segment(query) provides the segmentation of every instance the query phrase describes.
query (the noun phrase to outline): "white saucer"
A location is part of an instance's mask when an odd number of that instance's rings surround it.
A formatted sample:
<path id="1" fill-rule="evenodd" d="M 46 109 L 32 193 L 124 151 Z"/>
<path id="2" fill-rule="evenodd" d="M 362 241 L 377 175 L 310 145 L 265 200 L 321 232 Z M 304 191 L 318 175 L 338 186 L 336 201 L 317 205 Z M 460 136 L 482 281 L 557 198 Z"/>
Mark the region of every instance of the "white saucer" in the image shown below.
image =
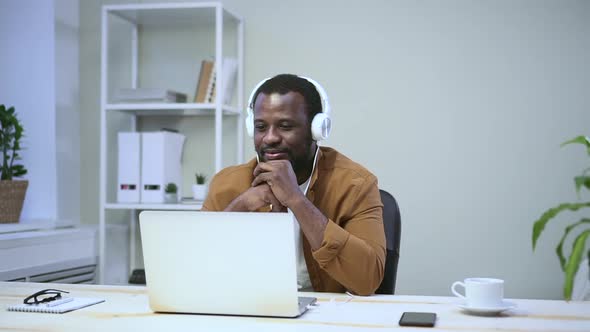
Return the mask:
<path id="1" fill-rule="evenodd" d="M 462 304 L 458 305 L 458 307 L 469 313 L 484 315 L 498 314 L 498 313 L 515 308 L 516 308 L 516 304 L 512 302 L 503 301 L 502 305 L 497 307 L 473 307 Z"/>

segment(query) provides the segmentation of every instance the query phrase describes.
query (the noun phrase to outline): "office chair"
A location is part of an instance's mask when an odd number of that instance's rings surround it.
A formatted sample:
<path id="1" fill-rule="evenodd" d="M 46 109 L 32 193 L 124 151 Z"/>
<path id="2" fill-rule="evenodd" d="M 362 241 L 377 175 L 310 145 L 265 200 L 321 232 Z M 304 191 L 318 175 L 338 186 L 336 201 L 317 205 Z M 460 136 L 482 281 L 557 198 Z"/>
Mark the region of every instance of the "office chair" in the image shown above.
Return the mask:
<path id="1" fill-rule="evenodd" d="M 375 292 L 377 294 L 394 294 L 395 290 L 396 279 L 399 257 L 401 230 L 401 219 L 399 207 L 394 197 L 386 191 L 379 189 L 383 206 L 383 221 L 386 239 L 386 257 L 383 282 Z"/>

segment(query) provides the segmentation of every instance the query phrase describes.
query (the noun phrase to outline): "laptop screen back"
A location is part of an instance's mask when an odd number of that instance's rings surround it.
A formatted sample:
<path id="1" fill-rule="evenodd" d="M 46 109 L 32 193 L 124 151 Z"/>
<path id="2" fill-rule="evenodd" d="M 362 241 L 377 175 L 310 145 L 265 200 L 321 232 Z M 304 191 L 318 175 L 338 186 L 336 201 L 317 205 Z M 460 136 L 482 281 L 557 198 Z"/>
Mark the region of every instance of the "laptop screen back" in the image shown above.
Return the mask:
<path id="1" fill-rule="evenodd" d="M 293 215 L 286 213 L 199 212 L 189 211 L 142 211 L 139 217 L 146 277 L 150 306 L 152 311 L 294 317 L 298 315 Z"/>

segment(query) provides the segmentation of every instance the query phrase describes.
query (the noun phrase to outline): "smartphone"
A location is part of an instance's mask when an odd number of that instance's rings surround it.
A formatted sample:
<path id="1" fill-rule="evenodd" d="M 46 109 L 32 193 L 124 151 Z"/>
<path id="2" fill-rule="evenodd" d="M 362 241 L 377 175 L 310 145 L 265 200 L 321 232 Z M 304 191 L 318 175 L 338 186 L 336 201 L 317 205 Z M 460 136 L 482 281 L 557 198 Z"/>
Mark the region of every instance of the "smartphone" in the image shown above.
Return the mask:
<path id="1" fill-rule="evenodd" d="M 436 313 L 420 312 L 404 312 L 401 317 L 399 321 L 399 326 L 406 326 L 427 327 L 434 327 L 436 319 Z"/>

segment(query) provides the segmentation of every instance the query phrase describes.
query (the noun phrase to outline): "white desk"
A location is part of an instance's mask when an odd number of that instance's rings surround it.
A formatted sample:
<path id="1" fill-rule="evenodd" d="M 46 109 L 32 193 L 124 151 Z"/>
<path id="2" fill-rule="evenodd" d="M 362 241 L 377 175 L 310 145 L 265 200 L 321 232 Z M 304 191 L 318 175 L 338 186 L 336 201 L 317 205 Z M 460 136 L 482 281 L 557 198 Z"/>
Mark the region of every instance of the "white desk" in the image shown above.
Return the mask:
<path id="1" fill-rule="evenodd" d="M 341 294 L 319 293 L 302 293 L 302 295 L 317 297 L 319 305 L 296 319 L 218 316 L 182 314 L 158 314 L 150 312 L 145 287 L 118 286 L 76 285 L 0 282 L 0 331 L 209 331 L 389 331 L 393 330 L 408 331 L 569 331 L 590 331 L 590 302 L 573 302 L 538 300 L 510 300 L 517 304 L 517 308 L 495 317 L 469 316 L 456 307 L 458 299 L 451 297 L 381 295 L 368 297 L 357 297 L 347 302 L 348 296 Z M 64 314 L 51 314 L 10 312 L 5 309 L 10 304 L 20 303 L 24 297 L 44 288 L 55 288 L 72 292 L 71 296 L 104 298 L 106 302 Z M 403 311 L 417 311 L 436 312 L 438 316 L 435 329 L 399 327 L 398 321 Z"/>

